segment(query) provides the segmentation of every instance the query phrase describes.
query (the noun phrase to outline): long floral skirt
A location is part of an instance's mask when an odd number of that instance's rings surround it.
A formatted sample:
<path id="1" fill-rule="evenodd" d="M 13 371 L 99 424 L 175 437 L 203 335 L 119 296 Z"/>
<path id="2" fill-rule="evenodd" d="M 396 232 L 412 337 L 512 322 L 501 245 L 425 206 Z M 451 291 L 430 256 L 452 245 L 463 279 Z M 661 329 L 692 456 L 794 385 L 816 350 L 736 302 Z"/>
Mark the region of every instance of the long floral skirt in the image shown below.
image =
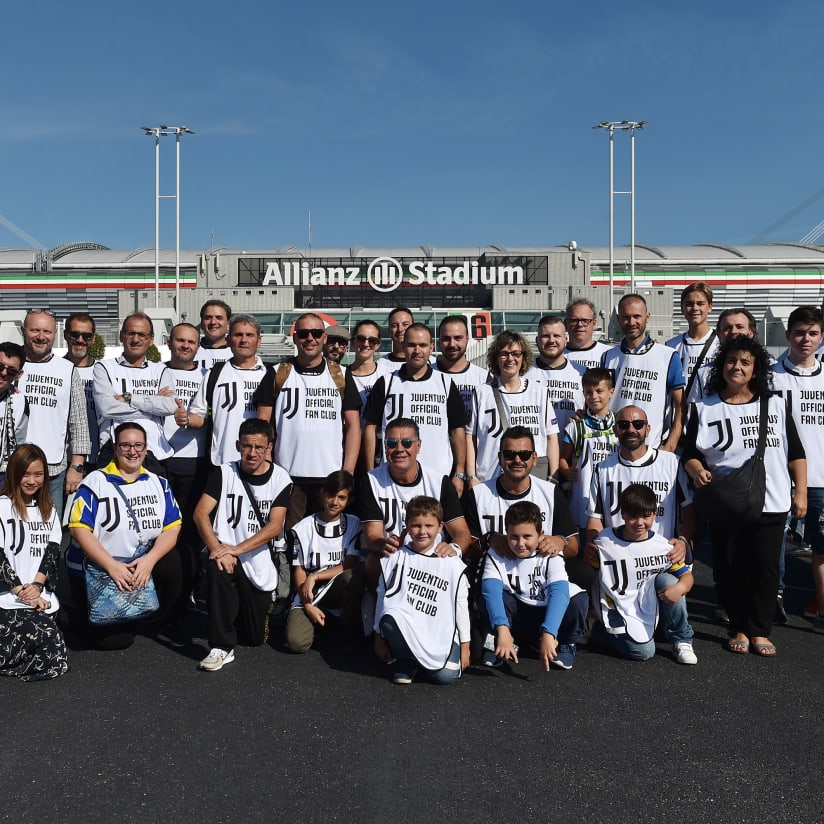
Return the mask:
<path id="1" fill-rule="evenodd" d="M 61 632 L 50 615 L 30 609 L 0 610 L 0 675 L 17 677 L 24 681 L 41 680 L 58 677 L 69 670 L 66 645 Z"/>

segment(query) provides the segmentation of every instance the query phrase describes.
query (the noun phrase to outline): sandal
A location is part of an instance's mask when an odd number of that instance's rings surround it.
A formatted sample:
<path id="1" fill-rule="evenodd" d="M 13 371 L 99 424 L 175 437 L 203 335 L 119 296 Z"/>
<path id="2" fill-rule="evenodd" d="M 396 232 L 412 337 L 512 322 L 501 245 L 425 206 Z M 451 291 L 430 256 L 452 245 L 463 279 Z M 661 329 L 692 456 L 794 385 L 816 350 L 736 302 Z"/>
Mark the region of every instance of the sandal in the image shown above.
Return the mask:
<path id="1" fill-rule="evenodd" d="M 757 655 L 761 657 L 774 657 L 777 653 L 775 645 L 771 641 L 752 643 L 752 651 Z"/>
<path id="2" fill-rule="evenodd" d="M 748 654 L 750 647 L 750 643 L 746 638 L 742 639 L 734 639 L 730 638 L 727 643 L 727 650 L 736 654 Z"/>

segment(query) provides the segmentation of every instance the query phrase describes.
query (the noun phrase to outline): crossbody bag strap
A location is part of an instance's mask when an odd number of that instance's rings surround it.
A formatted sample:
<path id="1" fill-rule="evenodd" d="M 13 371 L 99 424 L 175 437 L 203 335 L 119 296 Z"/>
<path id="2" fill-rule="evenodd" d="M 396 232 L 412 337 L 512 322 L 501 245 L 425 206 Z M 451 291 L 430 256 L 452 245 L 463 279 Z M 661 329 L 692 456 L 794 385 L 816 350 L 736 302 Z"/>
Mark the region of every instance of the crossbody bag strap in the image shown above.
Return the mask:
<path id="1" fill-rule="evenodd" d="M 112 484 L 122 498 L 132 522 L 136 534 L 138 538 L 139 544 L 143 545 L 144 543 L 143 537 L 140 529 L 139 524 L 133 509 L 127 497 L 126 497 L 119 484 Z"/>
<path id="2" fill-rule="evenodd" d="M 759 428 L 759 433 L 755 456 L 762 459 L 765 451 L 768 423 L 768 415 L 769 395 L 765 394 L 761 396 L 760 405 Z"/>
<path id="3" fill-rule="evenodd" d="M 716 331 L 712 330 L 700 353 L 687 383 L 684 394 L 684 398 L 689 398 L 690 393 L 698 374 L 699 369 L 702 365 L 710 348 L 716 337 Z"/>
<path id="4" fill-rule="evenodd" d="M 494 398 L 501 422 L 502 432 L 510 427 L 509 420 L 503 404 L 500 387 L 498 380 L 497 380 L 491 384 Z"/>

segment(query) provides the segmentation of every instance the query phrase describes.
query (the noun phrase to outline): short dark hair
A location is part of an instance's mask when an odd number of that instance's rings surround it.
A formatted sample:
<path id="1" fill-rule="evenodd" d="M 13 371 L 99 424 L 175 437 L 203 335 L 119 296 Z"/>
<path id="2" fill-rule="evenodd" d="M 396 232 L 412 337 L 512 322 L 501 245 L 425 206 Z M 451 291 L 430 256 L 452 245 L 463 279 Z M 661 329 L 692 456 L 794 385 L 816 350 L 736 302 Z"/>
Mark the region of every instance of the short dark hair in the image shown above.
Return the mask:
<path id="1" fill-rule="evenodd" d="M 420 439 L 420 431 L 417 422 L 410 418 L 397 418 L 386 424 L 385 435 L 386 437 L 391 429 L 409 428 L 414 431 L 416 439 Z"/>
<path id="2" fill-rule="evenodd" d="M 820 329 L 824 329 L 824 316 L 819 308 L 812 305 L 802 305 L 793 310 L 788 318 L 787 325 L 787 331 L 790 331 L 796 324 L 813 324 L 819 326 Z"/>
<path id="3" fill-rule="evenodd" d="M 352 334 L 353 338 L 359 331 L 363 326 L 370 325 L 375 327 L 378 331 L 378 337 L 381 338 L 381 329 L 380 324 L 373 320 L 369 319 L 363 319 L 358 322 L 355 326 Z"/>
<path id="4" fill-rule="evenodd" d="M 506 429 L 501 436 L 500 444 L 503 444 L 504 440 L 510 440 L 529 439 L 533 452 L 535 447 L 533 434 L 527 427 L 520 425 L 515 425 Z"/>
<path id="5" fill-rule="evenodd" d="M 507 529 L 522 524 L 532 524 L 540 534 L 543 530 L 543 516 L 541 510 L 534 502 L 528 501 L 518 501 L 508 508 L 505 514 L 504 520 L 504 524 Z"/>
<path id="6" fill-rule="evenodd" d="M 175 333 L 175 331 L 181 327 L 187 327 L 195 331 L 196 334 L 198 334 L 198 330 L 196 326 L 188 322 L 179 322 L 173 326 L 170 332 L 169 337 L 171 338 Z"/>
<path id="7" fill-rule="evenodd" d="M 131 313 L 124 318 L 121 328 L 121 334 L 129 321 L 133 319 L 138 319 L 146 321 L 150 328 L 151 335 L 154 336 L 154 327 L 153 322 L 150 316 L 144 312 L 139 311 Z"/>
<path id="8" fill-rule="evenodd" d="M 746 316 L 748 320 L 750 329 L 754 334 L 757 330 L 757 324 L 754 317 L 750 311 L 743 307 L 737 307 L 735 308 L 730 308 L 722 311 L 718 318 L 716 328 L 720 329 L 722 323 L 728 316 L 736 314 L 742 314 Z"/>
<path id="9" fill-rule="evenodd" d="M 227 320 L 232 316 L 232 308 L 224 301 L 216 299 L 212 299 L 203 303 L 200 309 L 199 313 L 201 321 L 203 320 L 205 310 L 210 307 L 215 306 L 224 310 Z"/>
<path id="10" fill-rule="evenodd" d="M 94 318 L 86 312 L 74 312 L 67 317 L 64 328 L 68 331 L 70 329 L 72 322 L 76 321 L 84 323 L 91 323 L 93 332 L 96 332 L 96 326 Z"/>
<path id="11" fill-rule="evenodd" d="M 647 305 L 646 299 L 641 294 L 635 293 L 630 293 L 623 296 L 619 301 L 616 309 L 620 312 L 621 306 L 625 301 L 639 301 L 643 303 L 646 309 Z"/>
<path id="12" fill-rule="evenodd" d="M 116 444 L 122 432 L 133 429 L 140 431 L 146 440 L 146 431 L 143 426 L 135 421 L 125 421 L 117 426 L 114 431 L 113 443 Z"/>
<path id="13" fill-rule="evenodd" d="M 464 327 L 468 336 L 469 330 L 468 324 L 465 315 L 460 314 L 456 314 L 452 315 L 448 315 L 441 320 L 438 326 L 438 337 L 441 336 L 444 325 L 448 323 L 455 322 L 461 323 Z"/>
<path id="14" fill-rule="evenodd" d="M 658 512 L 658 502 L 656 494 L 648 484 L 632 483 L 623 489 L 619 496 L 619 505 L 621 512 L 631 517 L 642 517 Z"/>
<path id="15" fill-rule="evenodd" d="M 411 317 L 414 323 L 414 315 L 412 311 L 408 307 L 404 306 L 397 306 L 388 313 L 387 319 L 387 324 L 390 324 L 392 319 L 395 314 L 403 312 L 407 314 Z"/>
<path id="16" fill-rule="evenodd" d="M 437 518 L 441 523 L 443 520 L 443 510 L 442 506 L 438 500 L 428 496 L 420 495 L 412 498 L 407 504 L 405 514 L 405 520 L 407 524 L 415 517 L 426 515 L 431 515 Z"/>
<path id="17" fill-rule="evenodd" d="M 408 340 L 408 333 L 415 331 L 425 331 L 429 336 L 431 343 L 434 339 L 431 329 L 425 324 L 421 322 L 414 322 L 406 328 L 405 332 L 405 336 L 404 341 Z"/>
<path id="18" fill-rule="evenodd" d="M 547 314 L 542 316 L 539 320 L 536 328 L 540 328 L 541 326 L 558 325 L 565 325 L 565 317 L 559 314 Z"/>
<path id="19" fill-rule="evenodd" d="M 274 431 L 272 425 L 267 421 L 257 418 L 250 418 L 245 420 L 240 424 L 238 434 L 238 440 L 245 435 L 265 435 L 270 444 L 274 442 Z"/>
<path id="20" fill-rule="evenodd" d="M 19 344 L 9 341 L 4 342 L 0 342 L 0 352 L 8 358 L 17 358 L 19 361 L 21 370 L 26 361 L 25 349 Z"/>
<path id="21" fill-rule="evenodd" d="M 354 489 L 354 479 L 352 474 L 345 470 L 335 470 L 325 477 L 321 486 L 321 490 L 329 495 L 335 495 L 342 491 L 348 491 L 351 495 Z"/>
<path id="22" fill-rule="evenodd" d="M 586 369 L 581 378 L 582 387 L 593 387 L 604 381 L 608 383 L 611 388 L 615 388 L 615 379 L 614 372 L 609 369 L 598 367 L 591 367 Z"/>

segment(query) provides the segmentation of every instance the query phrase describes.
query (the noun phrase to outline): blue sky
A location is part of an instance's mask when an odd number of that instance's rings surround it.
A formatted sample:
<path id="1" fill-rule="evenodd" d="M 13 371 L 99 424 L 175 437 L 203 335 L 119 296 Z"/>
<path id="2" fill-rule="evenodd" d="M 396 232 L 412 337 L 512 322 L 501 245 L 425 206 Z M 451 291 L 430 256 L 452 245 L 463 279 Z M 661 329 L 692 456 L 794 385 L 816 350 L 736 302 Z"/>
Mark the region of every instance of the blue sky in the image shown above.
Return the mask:
<path id="1" fill-rule="evenodd" d="M 306 246 L 309 208 L 315 247 L 368 246 L 552 245 L 575 239 L 584 247 L 608 244 L 608 146 L 606 134 L 590 128 L 601 120 L 648 120 L 636 139 L 636 221 L 638 241 L 657 244 L 747 243 L 823 188 L 824 110 L 818 97 L 824 68 L 824 6 L 816 2 L 638 2 L 614 3 L 494 2 L 335 3 L 231 2 L 30 2 L 4 10 L 4 85 L 0 100 L 0 213 L 47 247 L 73 240 L 93 240 L 121 250 L 154 245 L 154 147 L 140 126 L 184 124 L 196 131 L 181 143 L 181 245 L 186 248 L 222 247 Z M 763 238 L 797 241 L 824 217 L 824 196 Z M 161 193 L 174 192 L 174 138 L 161 143 Z M 629 140 L 617 135 L 616 189 L 629 187 Z M 161 246 L 174 246 L 174 202 L 162 202 Z M 616 200 L 616 243 L 628 242 L 628 197 Z M 0 225 L 0 248 L 25 245 Z"/>

